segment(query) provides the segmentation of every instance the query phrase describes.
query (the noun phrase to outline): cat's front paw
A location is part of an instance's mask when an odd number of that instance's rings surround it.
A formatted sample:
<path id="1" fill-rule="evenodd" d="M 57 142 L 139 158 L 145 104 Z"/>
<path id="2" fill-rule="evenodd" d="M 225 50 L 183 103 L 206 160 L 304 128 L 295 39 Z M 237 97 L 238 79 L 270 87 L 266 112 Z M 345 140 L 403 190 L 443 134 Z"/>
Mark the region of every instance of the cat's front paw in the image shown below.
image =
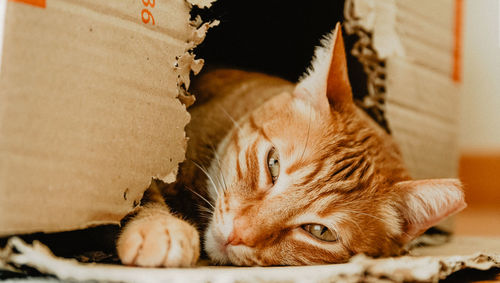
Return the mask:
<path id="1" fill-rule="evenodd" d="M 185 267 L 192 266 L 197 262 L 200 252 L 198 232 L 194 227 L 185 221 L 170 215 L 168 216 L 160 215 L 162 216 L 151 216 L 133 221 L 125 227 L 117 242 L 117 252 L 123 264 L 150 267 Z"/>

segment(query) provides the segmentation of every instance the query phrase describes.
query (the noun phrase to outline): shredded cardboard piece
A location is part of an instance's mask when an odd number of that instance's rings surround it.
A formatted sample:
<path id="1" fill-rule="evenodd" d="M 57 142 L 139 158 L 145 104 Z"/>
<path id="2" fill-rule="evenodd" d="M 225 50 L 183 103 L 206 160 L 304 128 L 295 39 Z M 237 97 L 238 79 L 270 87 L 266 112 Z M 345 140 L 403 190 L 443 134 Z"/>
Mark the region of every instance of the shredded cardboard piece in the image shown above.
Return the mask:
<path id="1" fill-rule="evenodd" d="M 211 6 L 216 0 L 188 0 L 186 1 L 192 5 L 198 6 L 200 8 L 210 8 Z"/>
<path id="2" fill-rule="evenodd" d="M 207 31 L 211 28 L 219 25 L 221 21 L 217 20 L 214 20 L 214 21 L 201 24 L 197 29 L 194 29 L 192 34 L 190 43 L 192 48 L 196 47 L 199 44 L 205 39 Z M 201 19 L 197 17 L 192 23 L 194 26 L 199 25 L 200 20 Z"/>
<path id="3" fill-rule="evenodd" d="M 405 51 L 396 30 L 397 26 L 396 21 L 397 8 L 395 0 L 346 0 L 346 16 L 349 15 L 350 24 L 352 25 L 354 20 L 356 26 L 361 27 L 372 34 L 373 40 L 372 45 L 377 54 L 380 59 L 386 59 L 390 56 L 396 56 L 405 57 Z"/>
<path id="4" fill-rule="evenodd" d="M 297 282 L 331 282 L 335 281 L 352 282 L 402 282 L 406 281 L 419 282 L 435 282 L 446 277 L 455 272 L 467 268 L 482 270 L 488 270 L 495 267 L 500 267 L 500 253 L 498 249 L 494 249 L 497 253 L 492 252 L 450 256 L 405 256 L 392 258 L 374 259 L 361 255 L 353 257 L 350 262 L 343 264 L 291 267 L 211 267 L 203 266 L 195 268 L 142 268 L 100 264 L 88 264 L 80 263 L 73 259 L 66 259 L 55 257 L 47 247 L 36 241 L 32 245 L 28 245 L 18 238 L 11 238 L 6 246 L 0 253 L 0 264 L 15 266 L 27 265 L 43 273 L 53 275 L 62 280 L 75 280 L 79 281 L 98 280 L 132 282 L 159 282 L 167 279 L 171 282 Z M 497 239 L 491 243 L 500 243 Z"/>
<path id="5" fill-rule="evenodd" d="M 190 77 L 191 71 L 195 76 L 200 72 L 204 64 L 204 59 L 195 59 L 196 55 L 192 53 L 192 49 L 201 43 L 205 39 L 208 29 L 218 25 L 219 21 L 215 20 L 215 21 L 203 23 L 200 16 L 198 16 L 190 23 L 193 28 L 188 44 L 188 48 L 184 54 L 177 57 L 174 70 L 177 72 L 177 79 L 178 97 L 181 102 L 188 108 L 196 101 L 195 96 L 191 95 L 188 91 L 190 83 Z"/>
<path id="6" fill-rule="evenodd" d="M 156 178 L 164 182 L 165 183 L 170 183 L 175 182 L 177 174 L 177 170 L 175 171 L 170 173 L 166 176 L 162 177 L 158 177 Z"/>
<path id="7" fill-rule="evenodd" d="M 175 68 L 178 73 L 177 85 L 179 93 L 179 99 L 186 107 L 190 107 L 196 101 L 195 96 L 191 95 L 188 91 L 190 83 L 190 73 L 197 74 L 201 71 L 204 62 L 203 59 L 195 59 L 195 55 L 189 52 L 188 52 L 179 57 L 178 57 Z M 175 179 L 172 180 L 175 181 Z"/>

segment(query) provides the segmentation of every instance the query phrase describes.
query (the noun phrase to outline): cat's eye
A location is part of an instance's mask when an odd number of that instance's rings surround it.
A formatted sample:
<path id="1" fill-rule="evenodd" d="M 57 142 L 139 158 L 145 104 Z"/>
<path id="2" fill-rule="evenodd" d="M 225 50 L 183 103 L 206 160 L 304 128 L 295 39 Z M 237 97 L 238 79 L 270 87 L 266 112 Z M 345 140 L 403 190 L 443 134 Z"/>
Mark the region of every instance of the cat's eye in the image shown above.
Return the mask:
<path id="1" fill-rule="evenodd" d="M 334 242 L 338 240 L 338 236 L 336 232 L 330 229 L 323 225 L 319 224 L 305 224 L 307 225 L 302 225 L 302 228 L 314 237 L 320 240 L 330 242 Z"/>
<path id="2" fill-rule="evenodd" d="M 270 175 L 273 183 L 275 183 L 278 178 L 280 172 L 279 155 L 276 149 L 273 147 L 269 152 L 267 158 L 267 164 L 269 172 Z"/>

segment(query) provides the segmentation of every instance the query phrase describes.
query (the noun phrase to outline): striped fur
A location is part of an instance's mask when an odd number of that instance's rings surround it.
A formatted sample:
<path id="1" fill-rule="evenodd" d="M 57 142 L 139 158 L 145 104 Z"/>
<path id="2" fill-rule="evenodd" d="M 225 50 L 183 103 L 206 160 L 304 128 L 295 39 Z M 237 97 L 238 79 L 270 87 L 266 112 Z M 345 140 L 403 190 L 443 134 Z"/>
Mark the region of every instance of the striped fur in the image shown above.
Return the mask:
<path id="1" fill-rule="evenodd" d="M 275 97 L 239 121 L 239 128 L 234 127 L 217 150 L 220 162 L 212 161 L 210 171 L 211 175 L 224 175 L 227 188 L 209 187 L 216 205 L 213 219 L 206 233 L 206 248 L 210 256 L 218 262 L 245 265 L 289 265 L 326 263 L 346 261 L 351 255 L 361 252 L 375 256 L 397 254 L 402 244 L 398 241 L 403 224 L 397 210 L 391 205 L 398 196 L 389 190 L 397 182 L 409 179 L 400 159 L 398 150 L 383 132 L 371 128 L 366 116 L 353 107 L 341 113 L 332 112 L 327 115 L 308 106 L 304 102 L 285 92 Z M 323 243 L 313 238 L 299 227 L 307 223 L 317 223 L 334 228 L 340 233 L 340 241 L 335 243 Z M 278 180 L 273 186 L 266 165 L 266 154 L 272 146 L 280 151 L 281 172 Z M 231 233 L 237 233 L 242 240 L 242 245 L 224 245 Z M 217 197 L 216 190 L 221 192 L 222 197 Z"/>

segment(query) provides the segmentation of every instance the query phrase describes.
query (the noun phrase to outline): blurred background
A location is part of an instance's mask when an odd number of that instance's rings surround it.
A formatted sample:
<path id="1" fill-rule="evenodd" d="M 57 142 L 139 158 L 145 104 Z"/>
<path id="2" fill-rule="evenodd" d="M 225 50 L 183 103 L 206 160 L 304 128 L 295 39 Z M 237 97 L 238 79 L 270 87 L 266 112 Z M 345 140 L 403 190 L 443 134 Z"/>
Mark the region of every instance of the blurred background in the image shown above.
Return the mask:
<path id="1" fill-rule="evenodd" d="M 460 165 L 460 176 L 466 187 L 466 196 L 469 206 L 466 210 L 457 217 L 457 233 L 469 235 L 491 235 L 500 236 L 500 0 L 464 0 L 463 63 L 460 126 L 460 148 L 461 152 Z"/>

